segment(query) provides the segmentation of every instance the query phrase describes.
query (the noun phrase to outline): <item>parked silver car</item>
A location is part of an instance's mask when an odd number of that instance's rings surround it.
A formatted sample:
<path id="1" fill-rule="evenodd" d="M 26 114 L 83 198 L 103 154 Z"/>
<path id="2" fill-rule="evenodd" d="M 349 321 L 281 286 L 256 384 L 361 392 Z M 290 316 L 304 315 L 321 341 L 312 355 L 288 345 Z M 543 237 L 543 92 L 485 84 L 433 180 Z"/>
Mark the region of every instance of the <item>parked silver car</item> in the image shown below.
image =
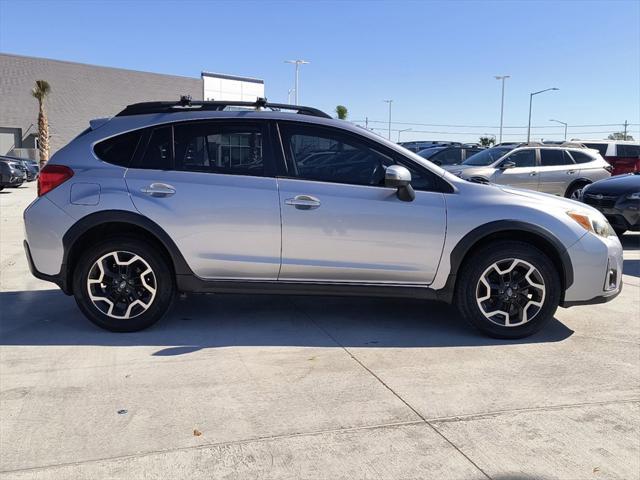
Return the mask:
<path id="1" fill-rule="evenodd" d="M 33 275 L 57 283 L 65 293 L 74 295 L 80 309 L 95 324 L 114 331 L 135 331 L 152 325 L 167 311 L 176 292 L 265 293 L 393 296 L 443 300 L 456 305 L 466 319 L 488 335 L 511 339 L 533 334 L 552 318 L 557 307 L 611 301 L 621 291 L 622 247 L 603 215 L 587 205 L 533 192 L 464 181 L 403 148 L 368 131 L 311 108 L 270 104 L 263 100 L 253 103 L 233 103 L 234 111 L 226 110 L 230 103 L 183 101 L 132 104 L 113 118 L 91 122 L 91 127 L 54 155 L 39 174 L 39 197 L 24 211 L 26 235 L 25 248 Z"/>
<path id="2" fill-rule="evenodd" d="M 525 145 L 501 145 L 481 151 L 470 157 L 460 165 L 443 167 L 454 174 L 464 179 L 480 182 L 501 184 L 553 194 L 579 200 L 582 188 L 590 183 L 610 177 L 612 168 L 602 157 L 597 150 L 578 147 L 570 147 L 538 144 L 527 144 Z"/>

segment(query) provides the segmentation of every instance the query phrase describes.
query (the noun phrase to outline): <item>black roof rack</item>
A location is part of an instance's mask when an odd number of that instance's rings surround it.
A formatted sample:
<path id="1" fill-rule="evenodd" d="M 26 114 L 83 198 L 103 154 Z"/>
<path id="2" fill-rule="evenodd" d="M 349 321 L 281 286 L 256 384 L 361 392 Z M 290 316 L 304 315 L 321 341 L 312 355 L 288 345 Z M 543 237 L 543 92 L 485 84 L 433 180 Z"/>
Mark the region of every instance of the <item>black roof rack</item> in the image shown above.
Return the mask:
<path id="1" fill-rule="evenodd" d="M 119 112 L 116 116 L 127 116 L 144 114 L 163 113 L 172 113 L 190 111 L 221 111 L 228 107 L 242 107 L 258 109 L 269 109 L 274 111 L 287 110 L 295 111 L 299 114 L 325 118 L 333 118 L 321 110 L 315 108 L 303 106 L 285 104 L 269 103 L 266 98 L 259 98 L 254 102 L 232 101 L 192 101 L 191 96 L 181 96 L 179 101 L 166 101 L 146 102 L 129 105 L 123 110 Z"/>

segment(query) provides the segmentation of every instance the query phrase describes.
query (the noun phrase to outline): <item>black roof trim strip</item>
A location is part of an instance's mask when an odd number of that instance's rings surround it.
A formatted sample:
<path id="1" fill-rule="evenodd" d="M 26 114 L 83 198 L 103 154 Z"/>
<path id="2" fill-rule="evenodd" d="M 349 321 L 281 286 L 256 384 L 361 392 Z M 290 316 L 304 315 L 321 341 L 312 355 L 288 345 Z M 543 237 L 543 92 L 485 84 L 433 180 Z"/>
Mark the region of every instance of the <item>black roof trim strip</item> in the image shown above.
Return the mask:
<path id="1" fill-rule="evenodd" d="M 119 117 L 144 114 L 165 113 L 173 113 L 189 111 L 221 111 L 228 107 L 266 108 L 276 111 L 283 110 L 289 110 L 294 111 L 300 114 L 326 118 L 332 118 L 331 116 L 318 109 L 310 107 L 295 105 L 272 103 L 267 102 L 265 98 L 259 98 L 254 102 L 230 101 L 193 101 L 187 97 L 182 97 L 180 101 L 166 101 L 146 102 L 129 105 L 115 116 Z"/>

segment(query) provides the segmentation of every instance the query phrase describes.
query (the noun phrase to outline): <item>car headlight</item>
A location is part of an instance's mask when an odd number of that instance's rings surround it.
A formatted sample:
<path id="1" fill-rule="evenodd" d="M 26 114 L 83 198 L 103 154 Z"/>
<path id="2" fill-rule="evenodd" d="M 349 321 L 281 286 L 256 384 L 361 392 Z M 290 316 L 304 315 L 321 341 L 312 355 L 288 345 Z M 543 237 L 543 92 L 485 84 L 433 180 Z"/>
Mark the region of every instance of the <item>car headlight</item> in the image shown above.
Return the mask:
<path id="1" fill-rule="evenodd" d="M 572 211 L 568 211 L 567 214 L 570 217 L 586 230 L 596 234 L 597 235 L 605 238 L 614 235 L 614 231 L 605 218 L 601 215 L 596 216 L 596 215 Z"/>
<path id="2" fill-rule="evenodd" d="M 640 192 L 635 192 L 637 193 L 633 193 L 626 196 L 627 199 L 632 200 L 640 200 Z"/>

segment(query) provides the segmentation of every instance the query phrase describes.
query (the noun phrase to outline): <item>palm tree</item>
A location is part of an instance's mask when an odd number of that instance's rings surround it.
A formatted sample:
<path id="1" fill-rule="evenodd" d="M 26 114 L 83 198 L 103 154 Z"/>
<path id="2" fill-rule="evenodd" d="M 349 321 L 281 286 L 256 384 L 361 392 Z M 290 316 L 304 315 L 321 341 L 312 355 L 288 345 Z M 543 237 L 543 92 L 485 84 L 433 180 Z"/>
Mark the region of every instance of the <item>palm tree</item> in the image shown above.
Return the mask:
<path id="1" fill-rule="evenodd" d="M 48 120 L 44 104 L 45 98 L 47 97 L 51 90 L 50 84 L 44 80 L 36 80 L 36 85 L 31 91 L 32 96 L 37 100 L 39 105 L 38 122 L 38 145 L 40 161 L 40 167 L 42 168 L 49 158 L 50 147 L 49 144 L 49 129 Z"/>
<path id="2" fill-rule="evenodd" d="M 342 120 L 346 120 L 348 113 L 347 107 L 346 107 L 342 105 L 338 105 L 335 109 L 336 115 L 337 113 L 337 118 Z"/>

